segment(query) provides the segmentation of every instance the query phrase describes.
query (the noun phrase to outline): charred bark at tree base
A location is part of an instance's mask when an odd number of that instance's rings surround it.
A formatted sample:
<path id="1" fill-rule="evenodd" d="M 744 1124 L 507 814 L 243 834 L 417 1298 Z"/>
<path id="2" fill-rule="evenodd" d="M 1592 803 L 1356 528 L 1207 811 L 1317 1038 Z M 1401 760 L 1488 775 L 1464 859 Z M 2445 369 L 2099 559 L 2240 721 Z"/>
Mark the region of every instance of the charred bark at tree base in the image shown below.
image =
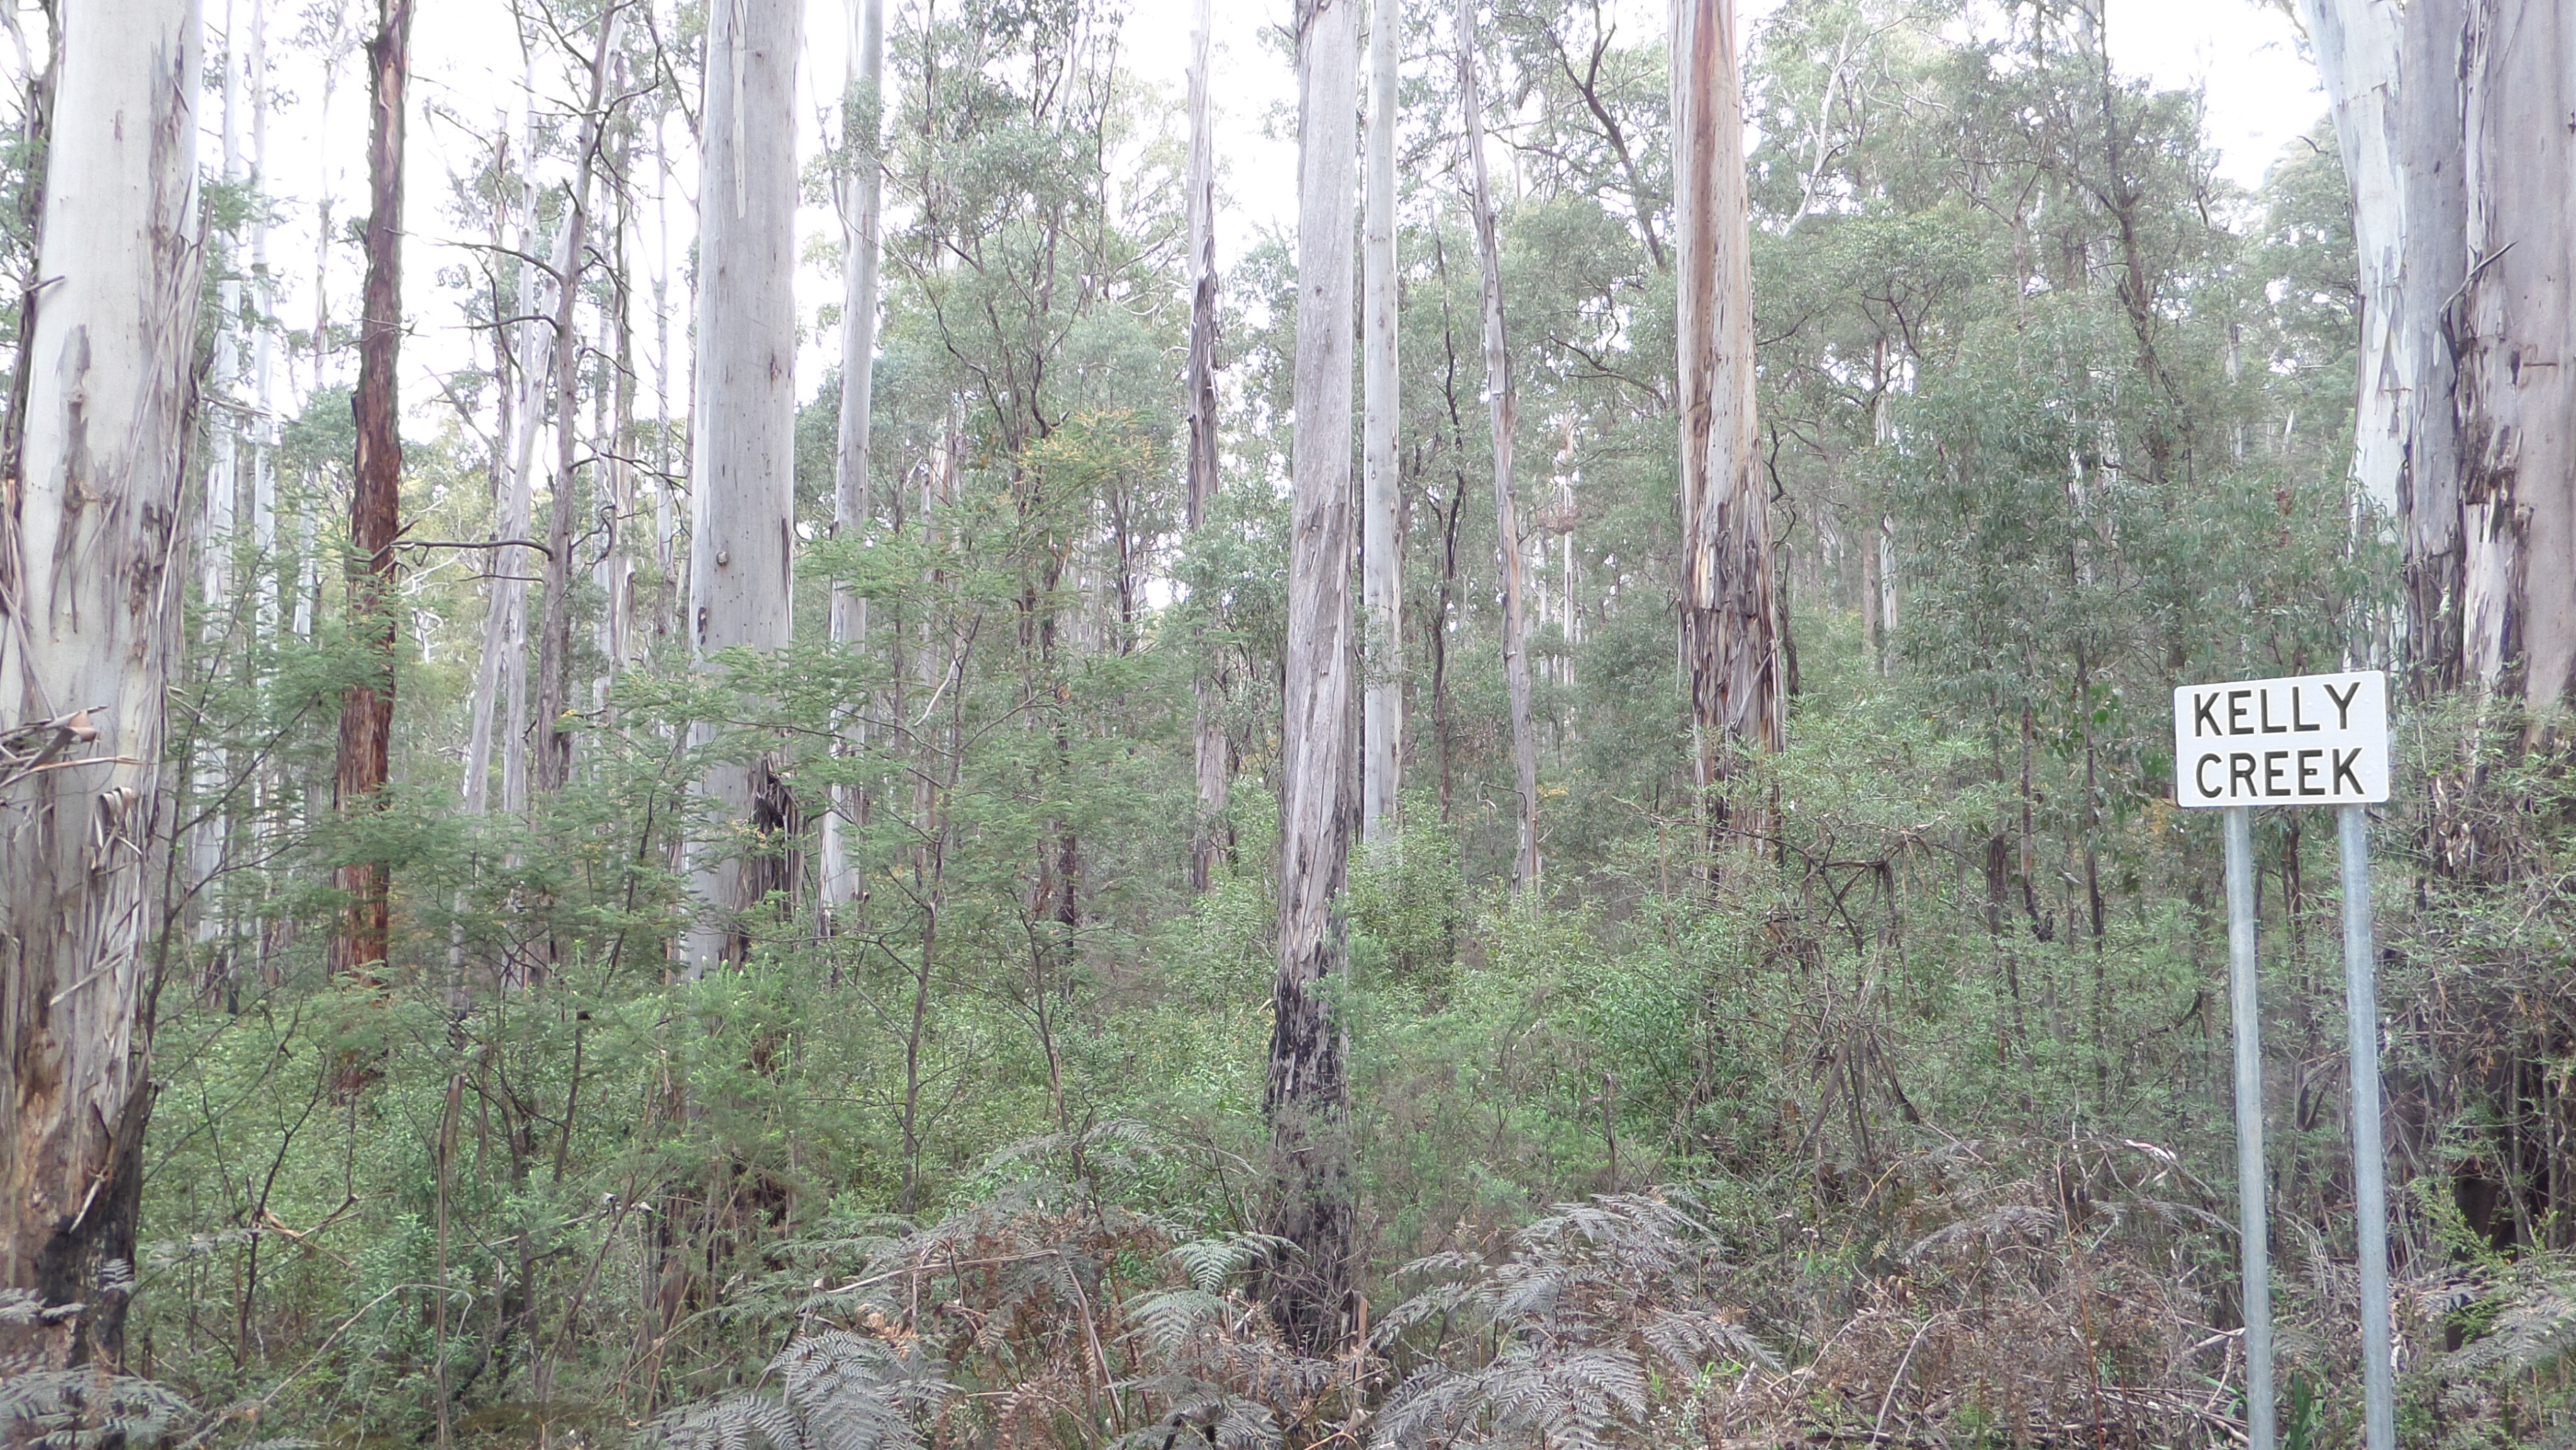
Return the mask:
<path id="1" fill-rule="evenodd" d="M 1285 1336 L 1309 1353 L 1329 1355 L 1348 1341 L 1356 1219 L 1344 1044 L 1319 993 L 1327 993 L 1342 967 L 1337 955 L 1312 961 L 1293 990 L 1284 978 L 1275 1013 L 1265 1105 L 1272 1130 L 1269 1231 L 1297 1246 L 1294 1254 L 1276 1259 L 1267 1269 L 1266 1297 Z"/>
<path id="2" fill-rule="evenodd" d="M 1749 219 L 1732 0 L 1683 0 L 1676 6 L 1672 56 L 1678 280 L 1680 508 L 1684 555 L 1679 586 L 1681 653 L 1692 711 L 1694 773 L 1711 845 L 1768 831 L 1766 825 L 1730 811 L 1723 793 L 1746 751 L 1776 752 L 1784 745 L 1786 692 L 1768 496 L 1756 474 L 1754 453 L 1755 363 L 1750 294 Z"/>
<path id="3" fill-rule="evenodd" d="M 1271 1286 L 1274 1312 L 1296 1342 L 1320 1353 L 1340 1346 L 1350 1279 L 1351 1223 L 1343 1039 L 1329 996 L 1346 963 L 1341 899 L 1359 813 L 1357 647 L 1351 594 L 1355 191 L 1359 0 L 1301 0 L 1297 7 L 1301 124 L 1292 530 L 1284 656 L 1278 962 L 1266 1107 L 1273 1135 L 1271 1221 L 1295 1246 L 1295 1262 L 1281 1266 Z"/>
<path id="4" fill-rule="evenodd" d="M 177 676 L 191 531 L 183 524 L 200 285 L 197 172 L 200 13 L 192 0 L 92 0 L 53 9 L 55 62 L 38 89 L 52 96 L 38 185 L 30 188 L 42 285 L 26 297 L 0 505 L 0 1294 L 39 1313 L 0 1315 L 0 1375 L 91 1364 L 118 1369 L 135 1246 L 157 970 L 148 932 L 167 925 L 152 889 L 171 863 L 173 822 L 165 793 L 165 695 Z"/>

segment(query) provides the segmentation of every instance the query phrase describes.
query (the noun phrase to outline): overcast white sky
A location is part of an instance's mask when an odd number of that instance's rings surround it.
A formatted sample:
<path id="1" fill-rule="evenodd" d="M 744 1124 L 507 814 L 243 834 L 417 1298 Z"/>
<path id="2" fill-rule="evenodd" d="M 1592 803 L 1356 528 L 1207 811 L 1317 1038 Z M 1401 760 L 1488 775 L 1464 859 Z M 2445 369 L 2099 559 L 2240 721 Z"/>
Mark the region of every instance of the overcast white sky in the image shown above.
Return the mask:
<path id="1" fill-rule="evenodd" d="M 451 171 L 471 170 L 489 133 L 509 123 L 524 66 L 505 0 L 435 0 L 421 7 L 414 39 L 415 102 L 408 193 L 407 303 L 415 320 L 414 345 L 406 350 L 405 402 L 416 419 L 441 407 L 433 375 L 456 367 L 474 344 L 437 274 L 468 260 L 461 228 L 445 213 Z M 2206 86 L 2208 129 L 2228 178 L 2252 187 L 2287 143 L 2323 114 L 2323 98 L 2284 9 L 2261 0 L 2110 0 L 2108 34 L 2116 63 L 2164 88 Z M 267 0 L 278 109 L 271 122 L 270 190 L 284 202 L 285 218 L 271 246 L 288 284 L 276 305 L 290 326 L 308 326 L 313 314 L 316 204 L 328 187 L 342 225 L 363 202 L 364 72 L 344 64 L 325 127 L 321 114 L 322 69 L 313 49 L 287 43 L 326 0 Z M 1290 0 L 1217 0 L 1216 104 L 1226 210 L 1219 219 L 1220 255 L 1230 262 L 1267 227 L 1293 227 L 1295 152 L 1288 136 L 1264 137 L 1265 118 L 1294 100 L 1293 76 L 1279 49 L 1261 37 L 1286 22 Z M 1130 0 L 1126 58 L 1134 74 L 1180 95 L 1188 56 L 1191 0 Z M 809 0 L 805 95 L 837 92 L 845 52 L 846 0 Z M 230 22 L 247 31 L 252 0 L 205 0 L 212 51 Z M 333 312 L 345 320 L 356 291 L 351 252 L 341 248 L 332 261 Z M 1667 0 L 1613 0 L 1640 34 L 1664 24 Z M 799 282 L 806 315 L 837 298 L 837 282 L 818 266 Z M 684 250 L 693 227 L 686 200 L 692 180 L 681 176 L 670 211 L 671 244 Z M 820 337 L 799 365 L 801 389 L 810 393 L 837 349 Z M 1780 0 L 1744 0 L 1738 23 L 1749 32 Z M 837 226 L 827 213 L 809 208 L 801 222 L 811 235 L 827 237 Z M 570 83 L 552 61 L 539 66 L 539 85 L 562 92 Z M 808 99 L 801 145 L 809 156 L 816 141 L 817 109 Z M 346 3 L 352 45 L 373 7 Z M 219 117 L 209 107 L 207 151 L 214 158 Z M 298 390 L 307 378 L 280 379 Z"/>

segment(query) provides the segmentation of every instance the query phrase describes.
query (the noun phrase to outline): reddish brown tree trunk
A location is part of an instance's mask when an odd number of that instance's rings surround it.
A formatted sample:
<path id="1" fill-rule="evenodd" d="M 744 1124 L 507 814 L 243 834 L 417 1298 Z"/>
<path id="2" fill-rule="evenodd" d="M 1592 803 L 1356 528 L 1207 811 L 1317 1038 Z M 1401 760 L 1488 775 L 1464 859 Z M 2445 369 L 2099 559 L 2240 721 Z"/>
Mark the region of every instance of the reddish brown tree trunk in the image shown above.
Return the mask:
<path id="1" fill-rule="evenodd" d="M 335 800 L 341 812 L 379 809 L 389 770 L 394 625 L 391 591 L 399 518 L 401 464 L 396 383 L 400 330 L 401 161 L 412 0 L 379 0 L 379 31 L 368 43 L 372 121 L 369 154 L 372 210 L 363 235 L 368 265 L 363 297 L 359 378 L 353 401 L 357 438 L 351 538 L 353 635 L 370 653 L 370 677 L 347 689 L 339 728 Z M 331 963 L 337 973 L 364 972 L 386 961 L 389 926 L 386 871 L 381 860 L 355 860 L 339 867 L 336 882 L 348 901 L 343 925 L 332 941 Z"/>

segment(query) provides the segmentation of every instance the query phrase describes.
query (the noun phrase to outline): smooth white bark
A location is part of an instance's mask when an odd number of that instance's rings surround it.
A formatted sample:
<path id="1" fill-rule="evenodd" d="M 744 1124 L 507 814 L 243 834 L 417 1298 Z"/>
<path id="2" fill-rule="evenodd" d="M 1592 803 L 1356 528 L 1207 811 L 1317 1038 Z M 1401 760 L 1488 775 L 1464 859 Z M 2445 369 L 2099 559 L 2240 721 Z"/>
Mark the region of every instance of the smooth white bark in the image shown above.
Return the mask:
<path id="1" fill-rule="evenodd" d="M 2362 298 L 2353 479 L 2364 499 L 2399 521 L 2406 564 L 2410 658 L 2436 682 L 2457 683 L 2462 677 L 2465 545 L 2454 395 L 2457 376 L 2443 315 L 2466 276 L 2467 191 L 2461 152 L 2463 0 L 2299 0 L 2298 10 L 2318 57 L 2352 202 Z"/>
<path id="2" fill-rule="evenodd" d="M 737 0 L 710 7 L 702 180 L 699 192 L 699 292 L 690 573 L 690 635 L 693 654 L 702 664 L 725 649 L 775 651 L 790 639 L 793 522 L 796 197 L 793 98 L 802 13 L 800 0 Z M 701 909 L 682 946 L 687 971 L 701 975 L 725 957 L 734 938 L 733 920 L 746 906 L 740 834 L 752 816 L 756 763 L 720 758 L 709 764 L 698 788 L 711 816 L 709 833 L 689 842 L 689 876 Z M 691 728 L 693 746 L 713 744 L 717 730 L 704 721 Z"/>
<path id="3" fill-rule="evenodd" d="M 1377 0 L 1371 22 L 1364 259 L 1364 413 L 1362 534 L 1365 691 L 1363 713 L 1362 815 L 1365 838 L 1373 842 L 1391 834 L 1400 791 L 1403 677 L 1397 433 L 1399 423 L 1397 217 L 1395 142 L 1402 0 Z"/>
<path id="4" fill-rule="evenodd" d="M 30 309 L 23 442 L 15 509 L 0 512 L 0 872 L 0 1094 L 0 1287 L 34 1288 L 51 1305 L 94 1299 L 106 1260 L 132 1254 L 132 1165 L 110 1151 L 117 1128 L 148 1109 L 146 1044 L 135 1040 L 152 910 L 147 873 L 170 847 L 162 765 L 166 691 L 177 675 L 189 548 L 182 468 L 198 322 L 197 160 L 200 20 L 195 0 L 87 0 L 61 9 L 61 58 L 40 223 L 39 274 L 47 280 Z M 0 1327 L 0 1358 L 22 1368 L 61 1367 L 121 1314 L 122 1295 L 97 1318 Z"/>
<path id="5" fill-rule="evenodd" d="M 873 371 L 877 332 L 881 265 L 883 0 L 849 0 L 851 71 L 844 91 L 844 124 L 848 162 L 842 185 L 845 261 L 840 403 L 835 474 L 835 535 L 846 540 L 860 537 L 869 526 Z M 861 897 L 864 882 L 845 835 L 864 809 L 862 792 L 853 786 L 838 786 L 822 832 L 821 895 L 827 917 Z M 836 583 L 831 600 L 830 636 L 834 645 L 853 650 L 864 643 L 868 628 L 868 600 L 845 584 Z M 854 719 L 843 722 L 853 744 L 862 743 L 864 724 Z"/>

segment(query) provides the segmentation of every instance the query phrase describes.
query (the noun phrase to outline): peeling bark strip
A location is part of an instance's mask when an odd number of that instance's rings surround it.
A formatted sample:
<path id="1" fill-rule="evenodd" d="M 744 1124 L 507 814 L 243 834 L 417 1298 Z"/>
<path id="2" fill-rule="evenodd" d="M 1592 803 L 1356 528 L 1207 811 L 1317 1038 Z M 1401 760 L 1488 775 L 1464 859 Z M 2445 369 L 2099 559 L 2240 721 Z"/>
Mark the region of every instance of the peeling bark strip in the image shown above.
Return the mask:
<path id="1" fill-rule="evenodd" d="M 1294 385 L 1293 516 L 1285 670 L 1279 956 L 1265 1106 L 1272 1124 L 1271 1229 L 1297 1246 L 1271 1271 L 1270 1298 L 1285 1333 L 1310 1351 L 1332 1350 L 1347 1337 L 1354 1213 L 1344 1033 L 1332 1019 L 1328 984 L 1344 970 L 1346 947 L 1340 901 L 1357 814 L 1353 612 L 1350 594 L 1355 152 L 1360 0 L 1297 0 L 1300 91 L 1299 304 Z"/>
<path id="2" fill-rule="evenodd" d="M 2456 306 L 2465 580 L 2466 665 L 2472 679 L 2541 713 L 2576 701 L 2576 441 L 2576 211 L 2576 21 L 2560 0 L 2472 0 L 2464 47 L 2468 274 Z"/>
<path id="3" fill-rule="evenodd" d="M 0 487 L 0 757 L 27 740 L 22 728 L 50 721 L 54 768 L 0 781 L 0 1093 L 0 1290 L 30 1292 L 44 1306 L 87 1305 L 48 1324 L 0 1319 L 0 1372 L 119 1360 L 140 1187 L 139 1154 L 151 1096 L 139 1009 L 148 992 L 142 953 L 147 869 L 170 848 L 162 798 L 163 690 L 174 675 L 188 565 L 182 498 L 199 293 L 196 175 L 199 9 L 194 0 L 90 0 L 61 8 L 59 85 L 41 208 L 40 275 L 48 280 L 26 324 L 22 374 L 27 386 L 16 476 Z"/>
<path id="4" fill-rule="evenodd" d="M 1540 867 L 1537 831 L 1538 799 L 1524 602 L 1525 560 L 1514 492 L 1514 445 L 1517 421 L 1517 392 L 1506 339 L 1498 220 L 1494 212 L 1484 148 L 1475 0 L 1459 0 L 1456 39 L 1464 139 L 1468 155 L 1474 223 L 1479 245 L 1484 321 L 1485 394 L 1488 399 L 1503 606 L 1502 649 L 1507 681 L 1519 805 L 1515 885 L 1523 894 L 1538 890 Z"/>
<path id="5" fill-rule="evenodd" d="M 1684 550 L 1680 586 L 1681 648 L 1691 696 L 1696 783 L 1704 793 L 1730 777 L 1742 750 L 1777 751 L 1785 741 L 1785 705 L 1768 499 L 1756 475 L 1754 445 L 1754 350 L 1750 296 L 1748 209 L 1732 0 L 1676 0 L 1671 53 L 1677 243 L 1681 534 Z M 1725 831 L 1722 807 L 1712 804 L 1712 839 Z"/>
<path id="6" fill-rule="evenodd" d="M 734 0 L 710 7 L 703 180 L 700 192 L 699 314 L 690 568 L 690 638 L 698 661 L 733 647 L 770 652 L 789 643 L 793 493 L 795 316 L 790 288 L 795 258 L 793 219 L 798 173 L 794 146 L 774 142 L 794 135 L 793 84 L 803 16 L 800 0 Z M 752 902 L 738 828 L 753 820 L 756 782 L 780 773 L 767 757 L 711 762 L 698 788 L 712 818 L 710 831 L 689 845 L 690 876 L 702 913 L 684 943 L 687 971 L 696 976 L 745 949 L 736 919 Z M 713 743 L 716 727 L 702 722 L 690 731 L 693 749 Z"/>
<path id="7" fill-rule="evenodd" d="M 401 470 L 396 375 L 401 328 L 400 261 L 405 96 L 412 0 L 378 0 L 379 28 L 368 44 L 372 117 L 369 156 L 372 209 L 363 235 L 368 265 L 362 303 L 359 380 L 352 401 L 357 439 L 352 510 L 351 610 L 354 633 L 373 653 L 375 680 L 348 688 L 339 727 L 334 803 L 341 813 L 378 809 L 388 776 L 395 634 L 393 584 Z M 355 973 L 379 967 L 386 961 L 389 930 L 388 882 L 382 862 L 361 859 L 340 866 L 336 883 L 347 901 L 343 926 L 331 941 L 334 972 Z"/>
<path id="8" fill-rule="evenodd" d="M 1218 337 L 1218 274 L 1213 230 L 1215 161 L 1210 99 L 1212 60 L 1212 0 L 1196 0 L 1188 99 L 1190 134 L 1185 203 L 1188 217 L 1191 308 L 1185 387 L 1189 439 L 1186 524 L 1193 535 L 1205 526 L 1219 486 L 1215 356 Z M 1208 889 L 1219 857 L 1228 849 L 1225 826 L 1231 772 L 1229 742 L 1222 713 L 1224 686 L 1221 665 L 1213 650 L 1203 650 L 1195 691 L 1194 756 L 1199 817 L 1193 843 L 1191 881 L 1194 892 Z"/>
<path id="9" fill-rule="evenodd" d="M 2354 477 L 2367 498 L 2396 511 L 2405 551 L 2408 668 L 2419 691 L 2474 685 L 2544 711 L 2569 701 L 2576 677 L 2576 439 L 2576 131 L 2576 19 L 2554 0 L 2415 0 L 2400 13 L 2383 0 L 2300 0 L 2328 90 L 2353 199 L 2364 299 Z"/>

